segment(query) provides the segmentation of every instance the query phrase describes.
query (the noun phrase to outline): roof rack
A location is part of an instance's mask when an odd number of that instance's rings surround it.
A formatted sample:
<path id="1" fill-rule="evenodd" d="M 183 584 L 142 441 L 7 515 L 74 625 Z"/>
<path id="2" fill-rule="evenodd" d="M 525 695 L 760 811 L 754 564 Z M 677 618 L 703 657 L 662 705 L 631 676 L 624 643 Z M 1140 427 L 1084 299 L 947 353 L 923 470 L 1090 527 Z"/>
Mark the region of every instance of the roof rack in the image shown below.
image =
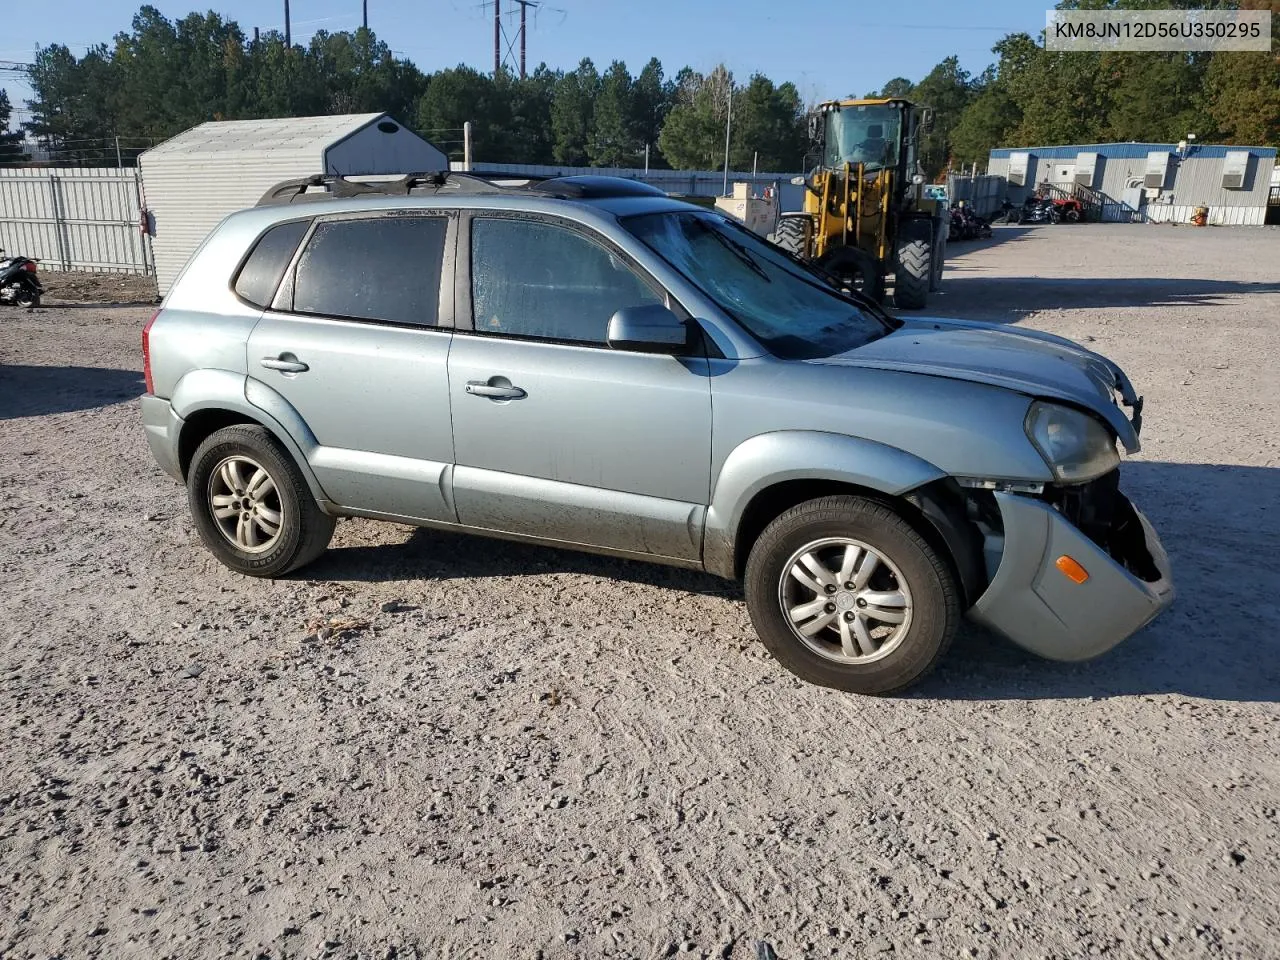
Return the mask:
<path id="1" fill-rule="evenodd" d="M 474 195 L 522 192 L 550 198 L 580 200 L 636 196 L 668 196 L 663 190 L 642 182 L 618 177 L 586 175 L 548 178 L 526 177 L 499 172 L 451 172 L 439 171 L 408 174 L 393 180 L 359 180 L 337 175 L 315 175 L 287 180 L 275 185 L 258 200 L 258 206 L 371 196 L 411 196 L 438 195 L 444 192 Z"/>

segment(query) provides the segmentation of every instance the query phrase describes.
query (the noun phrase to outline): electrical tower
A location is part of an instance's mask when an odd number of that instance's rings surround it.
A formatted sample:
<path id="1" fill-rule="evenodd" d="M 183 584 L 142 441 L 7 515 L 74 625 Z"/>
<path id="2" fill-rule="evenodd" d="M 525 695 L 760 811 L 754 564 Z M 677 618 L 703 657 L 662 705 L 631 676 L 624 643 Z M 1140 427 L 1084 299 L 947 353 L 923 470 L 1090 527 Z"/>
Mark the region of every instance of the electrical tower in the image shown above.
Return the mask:
<path id="1" fill-rule="evenodd" d="M 531 7 L 536 8 L 542 5 L 540 0 L 509 0 L 520 7 L 520 19 L 519 28 L 515 39 L 507 43 L 507 54 L 513 54 L 516 40 L 519 44 L 519 77 L 523 80 L 527 75 L 527 10 Z M 504 34 L 501 18 L 502 0 L 494 0 L 494 72 L 495 76 L 501 71 L 504 61 L 502 45 Z"/>

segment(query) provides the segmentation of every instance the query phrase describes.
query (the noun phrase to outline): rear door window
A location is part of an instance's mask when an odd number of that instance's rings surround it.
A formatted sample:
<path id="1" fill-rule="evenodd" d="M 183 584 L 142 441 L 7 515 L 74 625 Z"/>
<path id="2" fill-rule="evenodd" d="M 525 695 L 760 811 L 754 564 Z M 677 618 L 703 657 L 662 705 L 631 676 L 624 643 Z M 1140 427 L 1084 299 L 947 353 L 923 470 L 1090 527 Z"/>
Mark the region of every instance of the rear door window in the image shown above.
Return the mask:
<path id="1" fill-rule="evenodd" d="M 298 313 L 416 326 L 436 326 L 439 321 L 440 286 L 448 218 L 437 216 L 387 216 L 374 218 L 326 221 L 318 224 L 301 256 L 294 276 L 292 310 Z"/>
<path id="2" fill-rule="evenodd" d="M 235 291 L 243 299 L 256 306 L 265 308 L 270 304 L 281 279 L 310 224 L 309 219 L 278 224 L 268 230 L 259 238 L 240 271 L 235 283 Z"/>
<path id="3" fill-rule="evenodd" d="M 614 312 L 625 307 L 664 302 L 662 297 L 613 251 L 579 233 L 552 223 L 514 219 L 478 218 L 472 221 L 471 265 L 474 329 L 478 332 L 521 337 L 600 344 L 606 343 L 608 324 Z"/>

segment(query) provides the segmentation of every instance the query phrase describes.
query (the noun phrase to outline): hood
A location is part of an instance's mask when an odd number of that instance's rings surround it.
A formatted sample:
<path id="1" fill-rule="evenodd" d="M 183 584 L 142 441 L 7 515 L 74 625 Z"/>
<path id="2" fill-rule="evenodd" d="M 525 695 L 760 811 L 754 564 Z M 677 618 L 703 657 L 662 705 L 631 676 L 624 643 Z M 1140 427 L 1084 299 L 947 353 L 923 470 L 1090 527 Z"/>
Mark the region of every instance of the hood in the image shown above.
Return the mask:
<path id="1" fill-rule="evenodd" d="M 1129 453 L 1138 452 L 1141 402 L 1125 375 L 1113 362 L 1066 339 L 1037 331 L 1020 330 L 993 324 L 928 317 L 905 319 L 902 327 L 887 336 L 844 354 L 808 361 L 816 364 L 873 367 L 969 381 L 1015 390 L 1030 397 L 1061 400 L 1093 411 L 1113 428 Z M 1132 422 L 1115 402 L 1118 392 L 1126 405 L 1135 408 Z"/>

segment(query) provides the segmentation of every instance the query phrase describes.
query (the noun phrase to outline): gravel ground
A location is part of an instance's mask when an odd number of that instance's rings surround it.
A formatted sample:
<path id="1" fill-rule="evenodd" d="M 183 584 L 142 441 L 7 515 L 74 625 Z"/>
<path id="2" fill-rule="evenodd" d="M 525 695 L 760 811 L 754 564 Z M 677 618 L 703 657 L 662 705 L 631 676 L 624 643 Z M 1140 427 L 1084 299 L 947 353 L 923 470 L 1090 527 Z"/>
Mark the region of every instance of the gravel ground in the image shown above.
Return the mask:
<path id="1" fill-rule="evenodd" d="M 41 268 L 39 274 L 45 293 L 42 301 L 51 306 L 61 305 L 69 303 L 124 304 L 137 305 L 154 303 L 157 299 L 157 290 L 155 278 L 108 272 L 67 272 L 51 271 Z"/>
<path id="2" fill-rule="evenodd" d="M 1148 398 L 1143 455 L 1125 467 L 1125 484 L 1164 535 L 1182 597 L 1161 620 L 1104 658 L 1084 666 L 1043 663 L 978 630 L 966 630 L 938 671 L 907 697 L 871 701 L 803 685 L 779 670 L 754 639 L 736 587 L 698 574 L 354 520 L 341 522 L 330 554 L 302 574 L 278 583 L 239 578 L 215 563 L 196 539 L 181 490 L 150 461 L 133 399 L 140 391 L 138 336 L 148 308 L 66 307 L 0 316 L 0 897 L 0 957 L 755 957 L 765 942 L 781 957 L 1275 957 L 1280 910 L 1277 744 L 1280 740 L 1280 382 L 1280 231 L 1117 226 L 998 229 L 992 241 L 954 247 L 940 312 L 1024 324 L 1087 340 L 1122 363 Z"/>

